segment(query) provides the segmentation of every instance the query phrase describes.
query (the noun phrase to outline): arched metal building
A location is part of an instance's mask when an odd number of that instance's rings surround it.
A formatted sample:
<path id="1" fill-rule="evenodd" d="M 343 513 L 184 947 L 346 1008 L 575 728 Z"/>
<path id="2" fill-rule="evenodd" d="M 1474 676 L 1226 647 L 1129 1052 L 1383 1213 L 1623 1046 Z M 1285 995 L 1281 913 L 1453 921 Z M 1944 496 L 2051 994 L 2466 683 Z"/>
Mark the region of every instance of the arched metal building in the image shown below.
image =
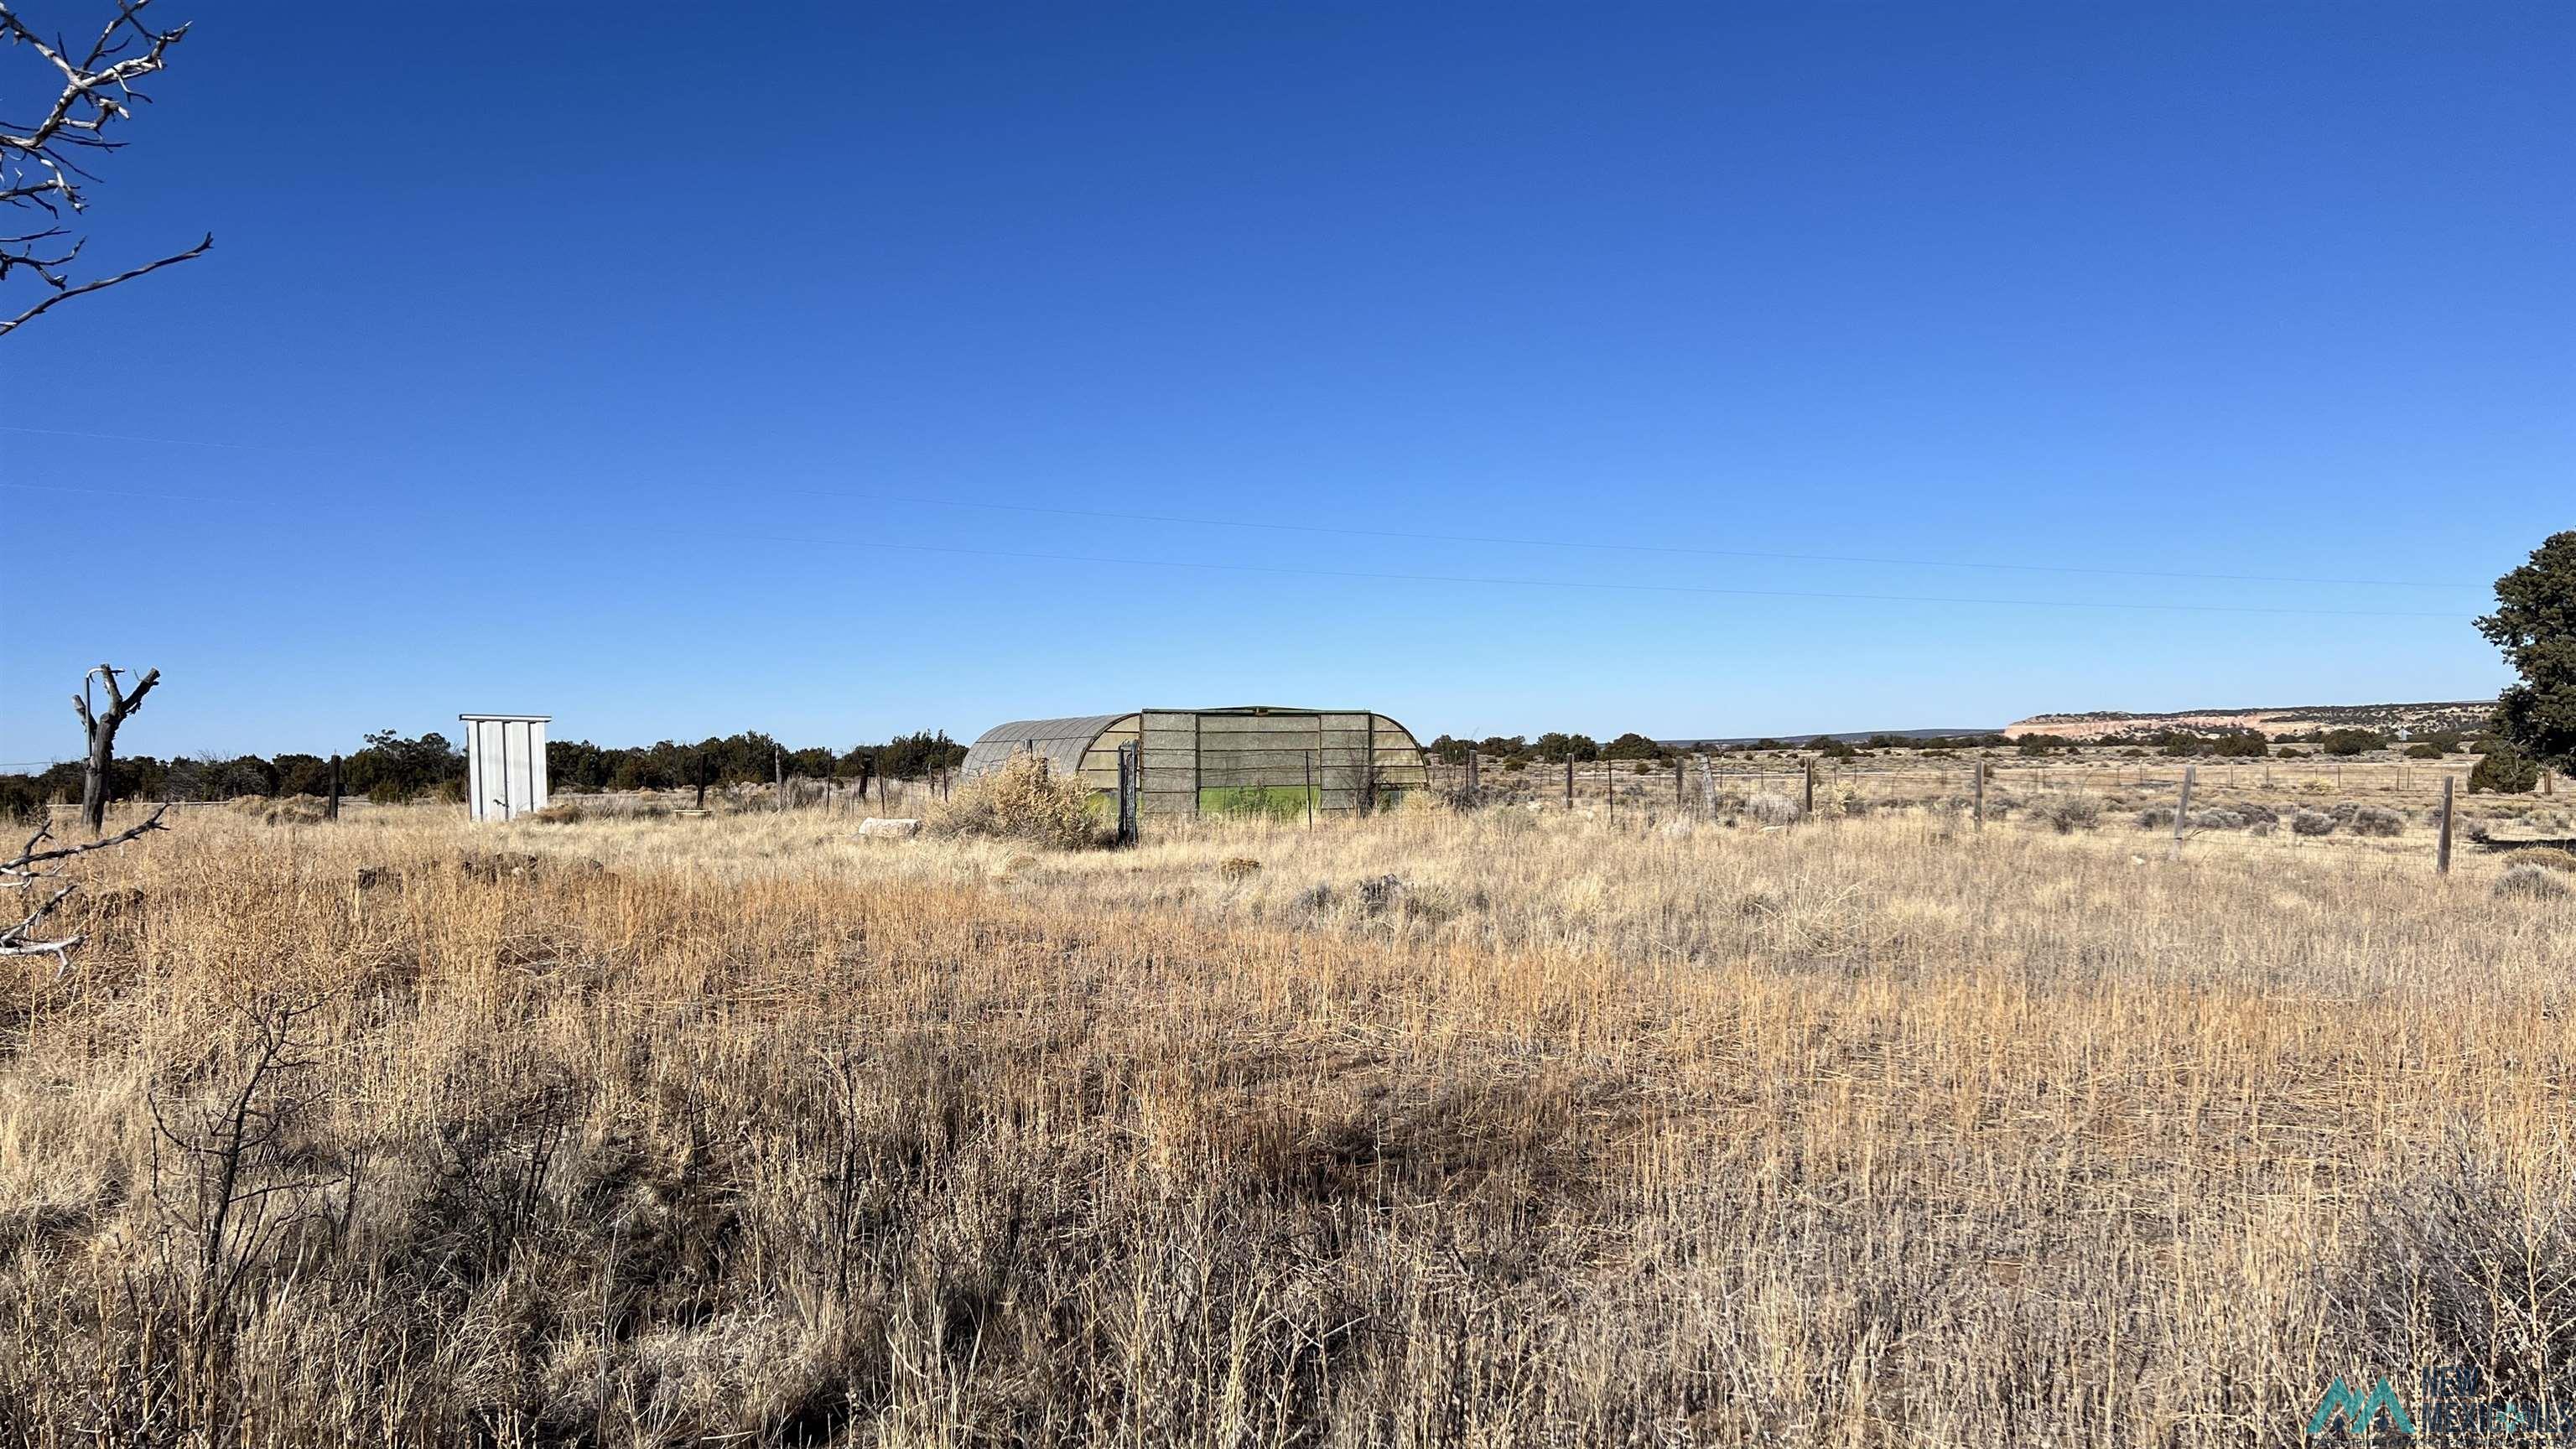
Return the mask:
<path id="1" fill-rule="evenodd" d="M 1017 754 L 1034 753 L 1104 793 L 1118 790 L 1120 747 L 1138 747 L 1140 814 L 1151 816 L 1244 813 L 1365 812 L 1429 784 L 1423 747 L 1404 726 L 1385 715 L 1367 711 L 1241 706 L 1204 709 L 1147 709 L 1121 714 L 1010 722 L 987 731 L 972 744 L 961 770 L 962 779 L 985 773 Z"/>

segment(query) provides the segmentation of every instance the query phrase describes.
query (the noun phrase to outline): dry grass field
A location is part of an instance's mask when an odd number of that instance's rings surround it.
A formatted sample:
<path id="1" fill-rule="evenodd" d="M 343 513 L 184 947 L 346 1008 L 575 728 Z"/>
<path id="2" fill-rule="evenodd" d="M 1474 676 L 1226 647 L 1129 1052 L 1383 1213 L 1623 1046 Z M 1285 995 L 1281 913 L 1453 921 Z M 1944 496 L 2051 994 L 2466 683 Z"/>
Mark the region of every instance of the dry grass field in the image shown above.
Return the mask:
<path id="1" fill-rule="evenodd" d="M 2576 1388 L 2576 903 L 2497 891 L 2495 866 L 2435 877 L 2423 835 L 2166 854 L 2124 819 L 2077 831 L 1884 808 L 1777 828 L 1422 806 L 1321 828 L 1204 824 L 1126 851 L 1049 852 L 997 841 L 855 841 L 849 815 L 793 811 L 470 826 L 445 811 L 377 809 L 328 827 L 206 811 L 84 867 L 95 940 L 66 970 L 18 962 L 0 1003 L 0 1438 L 25 1444 L 722 1443 L 2177 1445 L 2295 1443 L 2326 1380 L 2467 1360 L 2530 1400 Z"/>

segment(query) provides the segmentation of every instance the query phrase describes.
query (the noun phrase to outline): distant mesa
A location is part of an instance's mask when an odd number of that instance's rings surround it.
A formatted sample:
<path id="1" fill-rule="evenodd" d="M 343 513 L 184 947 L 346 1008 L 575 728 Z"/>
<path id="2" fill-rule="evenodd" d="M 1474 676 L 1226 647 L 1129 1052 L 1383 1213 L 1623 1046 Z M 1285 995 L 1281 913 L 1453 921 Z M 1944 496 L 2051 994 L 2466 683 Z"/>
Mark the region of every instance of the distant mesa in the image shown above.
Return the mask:
<path id="1" fill-rule="evenodd" d="M 1773 735 L 1666 739 L 1657 743 L 1673 749 L 1735 749 L 1769 740 L 1801 745 L 1820 738 L 1858 744 L 1873 739 L 1959 739 L 1999 735 L 2010 740 L 2036 734 L 2072 740 L 2119 738 L 2176 730 L 2215 734 L 2234 731 L 2256 731 L 2272 736 L 2354 727 L 2388 735 L 2452 731 L 2473 735 L 2487 729 L 2496 706 L 2494 699 L 2402 704 L 2323 705 L 2147 712 L 2107 711 L 2039 714 L 1999 727 L 1916 728 L 1887 730 L 1782 732 Z"/>
<path id="2" fill-rule="evenodd" d="M 1717 738 L 1711 737 L 1658 740 L 1658 744 L 1671 749 L 1738 748 L 1769 740 L 1802 745 L 1821 737 L 1853 744 L 1876 738 L 1926 740 L 1961 739 L 1999 734 L 1999 730 L 1991 726 L 1951 728 L 1926 728 L 1825 732 L 1787 732 L 1771 735 Z"/>
<path id="3" fill-rule="evenodd" d="M 2196 710 L 2158 713 L 2107 711 L 2034 715 L 2005 726 L 2001 732 L 2007 739 L 2038 734 L 2081 740 L 2174 730 L 2215 732 L 2252 731 L 2275 735 L 2354 727 L 2384 734 L 2454 731 L 2472 734 L 2486 727 L 2497 705 L 2493 700 L 2399 704 L 2331 705 Z"/>

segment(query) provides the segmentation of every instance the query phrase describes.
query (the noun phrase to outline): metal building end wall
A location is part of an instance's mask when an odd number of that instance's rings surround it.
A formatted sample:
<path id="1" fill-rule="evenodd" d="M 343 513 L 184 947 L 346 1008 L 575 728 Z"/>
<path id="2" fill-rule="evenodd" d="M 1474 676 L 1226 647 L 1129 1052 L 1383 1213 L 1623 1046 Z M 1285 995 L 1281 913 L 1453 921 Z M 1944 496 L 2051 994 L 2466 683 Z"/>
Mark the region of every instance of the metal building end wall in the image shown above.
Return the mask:
<path id="1" fill-rule="evenodd" d="M 1138 811 L 1146 817 L 1195 816 L 1210 809 L 1267 808 L 1276 813 L 1290 803 L 1314 813 L 1365 812 L 1388 796 L 1428 787 L 1424 751 L 1408 730 L 1389 716 L 1369 711 L 1256 705 L 1209 708 L 1150 708 L 1124 714 L 1013 721 L 987 730 L 969 749 L 960 778 L 973 779 L 1022 754 L 1038 754 L 1056 771 L 1111 794 L 1120 788 L 1119 748 L 1134 744 Z"/>

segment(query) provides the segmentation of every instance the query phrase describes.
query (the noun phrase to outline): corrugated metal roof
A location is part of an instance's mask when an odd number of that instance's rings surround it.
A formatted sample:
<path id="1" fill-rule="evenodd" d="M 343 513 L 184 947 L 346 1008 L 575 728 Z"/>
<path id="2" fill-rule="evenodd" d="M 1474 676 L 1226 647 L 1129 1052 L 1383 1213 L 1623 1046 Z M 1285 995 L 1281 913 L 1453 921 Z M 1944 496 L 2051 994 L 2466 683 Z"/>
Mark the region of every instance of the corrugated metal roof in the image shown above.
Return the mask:
<path id="1" fill-rule="evenodd" d="M 1049 761 L 1050 770 L 1069 774 L 1080 769 L 1082 757 L 1094 741 L 1113 724 L 1135 712 L 1127 711 L 1115 714 L 1008 722 L 990 729 L 974 741 L 960 770 L 960 778 L 971 778 L 996 768 L 1011 756 L 1032 750 Z"/>
<path id="2" fill-rule="evenodd" d="M 1050 769 L 1063 774 L 1080 770 L 1084 754 L 1113 724 L 1136 715 L 1139 711 L 1124 711 L 1114 714 L 1018 721 L 998 725 L 980 735 L 970 746 L 959 778 L 972 778 L 996 768 L 1012 756 L 1033 751 L 1049 761 Z M 1323 710 L 1277 705 L 1241 705 L 1212 708 L 1153 710 L 1157 713 L 1220 715 L 1255 714 L 1305 715 L 1310 714 L 1372 714 L 1366 710 Z M 1399 722 L 1395 723 L 1418 750 L 1420 742 Z"/>

